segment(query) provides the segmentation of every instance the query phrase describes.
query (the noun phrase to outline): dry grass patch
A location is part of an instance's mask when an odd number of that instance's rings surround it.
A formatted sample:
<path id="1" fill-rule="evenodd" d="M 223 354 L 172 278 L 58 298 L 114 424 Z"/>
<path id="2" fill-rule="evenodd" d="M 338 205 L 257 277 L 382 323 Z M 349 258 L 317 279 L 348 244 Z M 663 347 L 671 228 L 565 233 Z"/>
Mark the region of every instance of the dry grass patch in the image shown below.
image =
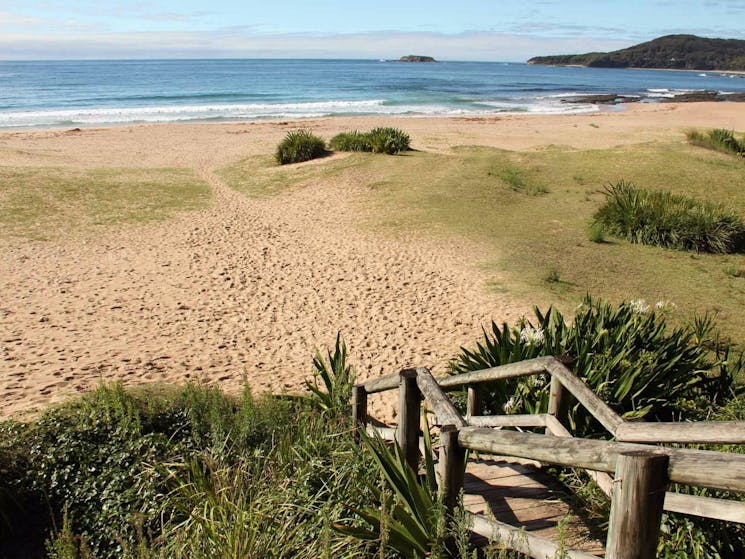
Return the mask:
<path id="1" fill-rule="evenodd" d="M 196 177 L 192 171 L 183 169 L 103 169 L 81 170 L 53 167 L 0 167 L 0 228 L 5 236 L 46 240 L 74 234 L 85 234 L 125 223 L 140 223 L 169 218 L 178 212 L 206 207 L 210 202 L 211 197 L 208 185 Z"/>
<path id="2" fill-rule="evenodd" d="M 216 174 L 232 188 L 251 197 L 258 198 L 274 195 L 300 187 L 315 179 L 327 178 L 337 173 L 353 167 L 357 160 L 352 156 L 331 156 L 323 159 L 310 161 L 290 166 L 278 166 L 275 159 L 270 156 L 263 155 L 249 157 L 227 166 L 217 169 Z"/>

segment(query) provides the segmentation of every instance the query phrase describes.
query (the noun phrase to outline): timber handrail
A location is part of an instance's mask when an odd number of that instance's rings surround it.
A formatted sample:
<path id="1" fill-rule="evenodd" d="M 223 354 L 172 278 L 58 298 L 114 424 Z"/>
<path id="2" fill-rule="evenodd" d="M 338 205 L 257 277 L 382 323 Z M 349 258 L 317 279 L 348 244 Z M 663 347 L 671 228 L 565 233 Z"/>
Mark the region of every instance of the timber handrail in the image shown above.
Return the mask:
<path id="1" fill-rule="evenodd" d="M 436 382 L 444 391 L 512 378 L 544 374 L 548 374 L 581 403 L 619 442 L 699 444 L 745 444 L 745 421 L 689 422 L 626 422 L 600 398 L 580 379 L 559 360 L 550 356 L 532 359 L 481 370 L 436 378 Z M 390 374 L 358 385 L 366 395 L 396 389 L 399 385 L 399 374 Z"/>
<path id="2" fill-rule="evenodd" d="M 658 454 L 667 454 L 670 458 L 668 474 L 671 482 L 727 491 L 745 492 L 745 455 L 712 451 L 672 448 L 597 440 L 500 430 L 478 427 L 465 427 L 459 431 L 459 443 L 465 448 L 480 452 L 533 459 L 545 463 L 611 473 L 615 472 L 619 454 L 643 451 Z"/>
<path id="3" fill-rule="evenodd" d="M 367 395 L 399 388 L 399 425 L 396 430 L 386 429 L 385 434 L 395 436 L 408 463 L 417 468 L 419 459 L 421 400 L 436 415 L 436 425 L 441 425 L 440 468 L 440 489 L 448 511 L 454 507 L 463 485 L 463 461 L 466 450 L 539 461 L 548 464 L 585 469 L 602 490 L 612 498 L 611 517 L 606 553 L 606 558 L 630 557 L 637 559 L 652 558 L 663 509 L 745 524 L 745 502 L 665 492 L 665 487 L 671 482 L 726 491 L 745 492 L 745 455 L 722 452 L 655 446 L 660 443 L 709 443 L 732 444 L 745 443 L 745 422 L 650 423 L 625 421 L 559 360 L 549 356 L 436 379 L 427 368 L 410 369 L 353 386 L 352 401 L 353 418 L 363 427 L 367 427 Z M 549 413 L 487 416 L 479 414 L 478 384 L 531 375 L 550 375 Z M 569 396 L 573 397 L 609 431 L 616 441 L 575 438 L 562 422 Z M 512 541 L 519 532 L 517 528 L 476 515 L 469 515 L 472 530 L 483 535 L 490 529 L 504 541 Z M 519 547 L 512 547 L 535 558 L 552 557 L 561 547 L 536 536 L 522 534 L 520 541 L 528 541 L 531 552 Z M 462 416 L 444 391 L 468 387 L 467 418 Z M 547 434 L 510 431 L 503 428 L 543 428 Z M 593 557 L 575 550 L 566 556 L 580 558 Z"/>

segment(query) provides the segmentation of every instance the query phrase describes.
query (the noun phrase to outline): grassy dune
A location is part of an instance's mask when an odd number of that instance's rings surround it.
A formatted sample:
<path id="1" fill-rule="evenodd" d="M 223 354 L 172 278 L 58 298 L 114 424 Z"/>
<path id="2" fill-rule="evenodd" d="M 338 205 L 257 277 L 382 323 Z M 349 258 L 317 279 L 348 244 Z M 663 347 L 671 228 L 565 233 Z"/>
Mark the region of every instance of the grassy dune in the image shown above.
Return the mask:
<path id="1" fill-rule="evenodd" d="M 216 174 L 221 178 L 232 188 L 252 198 L 260 198 L 292 190 L 310 181 L 331 177 L 341 172 L 352 169 L 357 166 L 358 160 L 353 157 L 324 158 L 293 165 L 278 166 L 275 158 L 269 155 L 247 157 L 236 163 L 217 169 Z"/>
<path id="2" fill-rule="evenodd" d="M 356 154 L 346 159 L 293 170 L 294 177 L 268 167 L 252 176 L 250 192 L 268 194 L 331 174 L 348 173 L 342 177 L 368 191 L 372 227 L 392 231 L 464 236 L 481 242 L 486 250 L 472 258 L 494 274 L 493 288 L 542 306 L 554 303 L 569 311 L 586 292 L 615 301 L 643 298 L 652 303 L 662 299 L 676 303 L 680 318 L 708 312 L 715 314 L 722 331 L 736 340 L 745 339 L 745 277 L 745 256 L 697 254 L 661 249 L 608 238 L 603 242 L 592 242 L 587 231 L 590 218 L 603 201 L 602 186 L 623 179 L 650 190 L 666 190 L 729 206 L 740 213 L 745 212 L 745 166 L 743 160 L 680 143 L 649 144 L 598 150 L 576 150 L 553 146 L 532 152 L 513 152 L 480 147 L 461 147 L 447 155 L 418 152 L 396 157 Z M 224 174 L 240 173 L 236 166 Z"/>
<path id="3" fill-rule="evenodd" d="M 128 169 L 110 168 L 85 170 L 51 167 L 0 167 L 0 229 L 8 236 L 36 239 L 52 239 L 71 234 L 85 233 L 123 223 L 134 223 L 165 219 L 180 211 L 206 207 L 210 202 L 209 186 L 187 169 Z"/>

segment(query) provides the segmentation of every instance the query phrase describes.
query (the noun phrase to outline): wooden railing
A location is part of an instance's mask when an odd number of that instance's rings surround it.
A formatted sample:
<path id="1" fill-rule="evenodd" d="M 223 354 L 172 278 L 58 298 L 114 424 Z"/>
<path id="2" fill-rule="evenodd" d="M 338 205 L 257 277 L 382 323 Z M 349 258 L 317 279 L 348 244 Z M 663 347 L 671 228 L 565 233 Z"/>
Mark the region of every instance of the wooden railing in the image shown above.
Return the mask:
<path id="1" fill-rule="evenodd" d="M 605 558 L 610 559 L 653 559 L 655 555 L 663 510 L 745 524 L 745 502 L 688 495 L 666 491 L 670 482 L 727 491 L 745 492 L 745 455 L 721 452 L 656 446 L 660 443 L 736 444 L 745 443 L 745 422 L 648 423 L 626 422 L 565 366 L 554 357 L 542 357 L 493 368 L 435 379 L 427 368 L 409 369 L 355 386 L 352 395 L 352 414 L 360 428 L 368 428 L 367 395 L 399 388 L 399 424 L 393 432 L 410 466 L 418 468 L 422 400 L 435 415 L 440 431 L 439 468 L 439 490 L 446 507 L 453 508 L 463 487 L 465 450 L 533 460 L 546 464 L 585 469 L 601 489 L 612 498 Z M 479 384 L 532 375 L 551 375 L 547 414 L 480 416 Z M 534 558 L 554 558 L 560 549 L 559 544 L 522 531 L 513 526 L 478 515 L 469 514 L 472 531 L 486 537 L 496 537 L 508 547 Z M 570 397 L 575 398 L 614 437 L 615 441 L 574 438 L 562 421 Z M 468 387 L 467 412 L 465 419 L 458 411 L 445 391 Z M 595 556 L 579 551 L 565 551 L 566 558 L 589 559 Z M 546 434 L 502 430 L 506 428 L 543 428 Z"/>

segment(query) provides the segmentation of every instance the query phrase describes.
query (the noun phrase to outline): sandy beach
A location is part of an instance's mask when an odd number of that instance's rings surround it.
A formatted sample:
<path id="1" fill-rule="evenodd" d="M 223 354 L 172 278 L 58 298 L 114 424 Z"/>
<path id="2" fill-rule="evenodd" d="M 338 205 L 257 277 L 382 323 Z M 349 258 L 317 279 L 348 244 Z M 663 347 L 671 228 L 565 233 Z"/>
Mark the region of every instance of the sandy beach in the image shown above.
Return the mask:
<path id="1" fill-rule="evenodd" d="M 469 239 L 438 240 L 427 235 L 391 236 L 359 226 L 365 218 L 364 190 L 351 179 L 334 176 L 286 193 L 256 200 L 232 190 L 220 178 L 215 169 L 252 155 L 269 154 L 288 130 L 305 127 L 328 139 L 337 132 L 381 125 L 401 127 L 411 134 L 414 149 L 444 153 L 458 145 L 484 145 L 513 150 L 532 150 L 551 145 L 592 148 L 671 140 L 690 127 L 745 130 L 745 105 L 734 103 L 693 103 L 685 104 L 639 104 L 617 111 L 571 116 L 510 115 L 485 118 L 412 118 L 338 117 L 297 122 L 144 125 L 74 130 L 0 131 L 0 160 L 5 167 L 107 168 L 189 168 L 208 183 L 215 200 L 209 209 L 187 212 L 167 221 L 118 227 L 102 235 L 73 235 L 51 241 L 33 241 L 0 235 L 0 417 L 24 414 L 109 381 L 121 380 L 128 384 L 200 380 L 238 391 L 246 379 L 255 392 L 297 392 L 310 376 L 312 349 L 330 345 L 339 330 L 349 346 L 350 360 L 363 380 L 409 366 L 427 366 L 439 374 L 461 345 L 471 345 L 491 320 L 512 321 L 529 312 L 531 301 L 517 301 L 489 290 L 479 264 L 479 245 Z M 375 401 L 372 406 L 374 415 L 393 416 L 393 401 Z"/>

